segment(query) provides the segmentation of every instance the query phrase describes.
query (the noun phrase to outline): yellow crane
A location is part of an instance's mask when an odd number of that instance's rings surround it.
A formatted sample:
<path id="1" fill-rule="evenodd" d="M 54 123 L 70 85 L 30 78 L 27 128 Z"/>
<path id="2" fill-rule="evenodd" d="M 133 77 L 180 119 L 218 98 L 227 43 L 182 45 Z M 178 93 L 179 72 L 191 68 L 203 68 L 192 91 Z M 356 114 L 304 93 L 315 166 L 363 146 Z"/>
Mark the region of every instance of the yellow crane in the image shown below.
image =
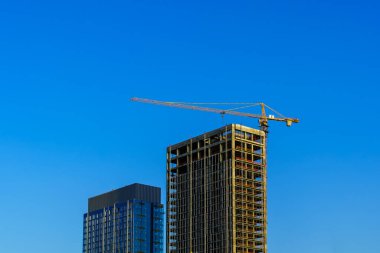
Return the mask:
<path id="1" fill-rule="evenodd" d="M 170 102 L 155 100 L 144 98 L 133 97 L 130 101 L 137 102 L 146 103 L 159 105 L 179 108 L 192 110 L 196 110 L 217 113 L 222 115 L 222 116 L 227 114 L 236 116 L 240 116 L 252 118 L 257 118 L 259 122 L 260 129 L 267 133 L 268 131 L 268 122 L 269 120 L 285 122 L 286 126 L 290 127 L 294 123 L 299 123 L 299 119 L 286 117 L 267 105 L 261 102 L 259 103 L 194 103 L 174 102 Z M 255 114 L 243 112 L 235 111 L 238 109 L 249 108 L 247 107 L 260 106 L 261 108 L 261 114 Z M 200 104 L 217 105 L 239 105 L 239 107 L 225 110 L 216 108 L 205 107 L 199 106 Z M 267 117 L 266 108 L 278 115 L 276 118 L 274 115 L 268 115 Z"/>
<path id="2" fill-rule="evenodd" d="M 258 119 L 261 130 L 265 132 L 265 136 L 267 137 L 268 131 L 268 121 L 276 121 L 285 122 L 286 126 L 290 127 L 294 123 L 299 123 L 299 119 L 286 117 L 278 112 L 272 108 L 263 103 L 194 103 L 174 102 L 170 102 L 141 98 L 134 97 L 130 100 L 134 102 L 139 102 L 166 106 L 179 108 L 217 113 L 223 116 L 227 114 L 232 115 Z M 263 201 L 264 205 L 263 209 L 265 214 L 264 227 L 264 237 L 266 238 L 266 206 L 267 201 L 266 194 L 266 156 L 267 155 L 263 154 L 262 163 L 264 173 L 263 180 Z M 238 111 L 235 110 L 252 107 L 255 106 L 261 106 L 261 114 L 255 114 Z M 204 104 L 211 105 L 234 105 L 236 108 L 228 109 L 222 109 L 199 106 Z M 266 109 L 268 109 L 277 115 L 276 117 L 273 115 L 268 115 L 267 117 Z M 266 240 L 264 238 L 264 247 L 262 252 L 267 252 L 266 244 Z M 266 151 L 266 146 L 267 138 L 264 138 L 265 144 L 264 146 Z"/>

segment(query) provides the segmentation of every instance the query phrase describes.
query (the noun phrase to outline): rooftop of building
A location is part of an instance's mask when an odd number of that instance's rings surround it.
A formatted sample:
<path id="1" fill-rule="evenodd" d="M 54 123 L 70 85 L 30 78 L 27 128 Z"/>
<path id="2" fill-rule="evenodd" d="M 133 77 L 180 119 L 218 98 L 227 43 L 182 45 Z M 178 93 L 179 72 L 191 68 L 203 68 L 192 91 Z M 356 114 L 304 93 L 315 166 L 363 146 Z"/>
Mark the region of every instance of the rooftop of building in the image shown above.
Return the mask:
<path id="1" fill-rule="evenodd" d="M 219 134 L 222 132 L 227 132 L 232 130 L 236 130 L 243 131 L 262 136 L 265 136 L 265 132 L 261 130 L 243 125 L 239 124 L 230 124 L 225 126 L 224 126 L 210 131 L 183 141 L 180 142 L 169 146 L 169 147 L 173 148 L 177 148 L 182 146 L 186 144 L 191 140 L 192 141 L 196 141 L 211 137 Z"/>
<path id="2" fill-rule="evenodd" d="M 161 202 L 161 189 L 158 187 L 136 183 L 128 185 L 121 188 L 117 189 L 92 197 L 88 199 L 88 212 L 90 212 L 112 206 L 117 203 L 121 203 L 129 201 L 134 199 L 153 203 L 160 204 Z"/>

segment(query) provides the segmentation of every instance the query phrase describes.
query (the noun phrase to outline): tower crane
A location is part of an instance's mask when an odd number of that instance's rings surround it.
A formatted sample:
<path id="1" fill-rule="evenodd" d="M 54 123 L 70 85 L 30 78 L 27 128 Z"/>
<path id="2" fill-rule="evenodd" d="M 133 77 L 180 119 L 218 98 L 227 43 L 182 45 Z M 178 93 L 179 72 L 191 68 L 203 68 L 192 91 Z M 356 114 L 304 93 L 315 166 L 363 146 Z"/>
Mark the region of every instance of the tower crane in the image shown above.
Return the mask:
<path id="1" fill-rule="evenodd" d="M 137 102 L 146 103 L 159 105 L 180 108 L 184 109 L 204 111 L 209 112 L 221 114 L 223 116 L 227 114 L 230 115 L 247 117 L 252 118 L 257 118 L 259 122 L 260 128 L 263 131 L 267 134 L 268 132 L 268 120 L 276 121 L 285 122 L 286 126 L 290 127 L 294 123 L 299 123 L 299 119 L 295 118 L 289 118 L 284 116 L 272 108 L 262 102 L 258 103 L 194 103 L 174 102 L 170 102 L 155 100 L 144 98 L 133 97 L 130 101 Z M 261 106 L 261 114 L 255 114 L 243 112 L 235 111 L 238 109 L 247 108 L 254 106 Z M 214 108 L 199 106 L 200 104 L 225 105 L 240 105 L 236 108 L 223 110 L 223 109 Z M 280 116 L 276 117 L 273 115 L 268 115 L 267 117 L 266 108 Z"/>
<path id="2" fill-rule="evenodd" d="M 266 253 L 267 251 L 266 243 L 267 231 L 266 229 L 267 225 L 267 221 L 266 208 L 267 210 L 266 177 L 267 164 L 266 157 L 266 146 L 268 130 L 268 121 L 276 121 L 285 122 L 286 126 L 290 127 L 294 123 L 299 123 L 299 119 L 286 117 L 264 103 L 195 103 L 173 102 L 169 102 L 142 98 L 132 97 L 131 101 L 179 108 L 192 110 L 196 110 L 208 112 L 217 113 L 223 116 L 228 115 L 240 116 L 258 119 L 260 128 L 264 132 L 262 153 L 260 155 L 262 156 L 260 165 L 258 165 L 262 174 L 258 174 L 261 179 L 260 186 L 250 186 L 258 191 L 260 196 L 259 200 L 262 205 L 261 209 L 256 209 L 261 212 L 262 221 L 261 225 L 263 230 L 261 232 L 262 237 L 254 237 L 259 239 L 261 238 L 263 246 L 261 246 L 261 251 L 254 251 L 257 252 L 261 252 Z M 236 110 L 252 107 L 255 106 L 261 106 L 261 114 L 255 114 L 238 111 Z M 234 105 L 235 108 L 229 109 L 222 109 L 199 106 L 204 104 L 217 106 L 226 105 Z M 246 194 L 252 194 L 251 199 L 255 200 L 257 196 L 256 190 Z M 266 108 L 273 112 L 277 116 L 271 115 L 267 115 Z M 193 190 L 190 190 L 190 204 L 192 200 L 192 195 Z M 231 145 L 233 152 L 235 149 L 235 144 Z M 190 225 L 190 234 L 192 234 L 192 226 Z M 231 165 L 234 170 L 236 165 Z M 167 202 L 169 206 L 171 202 Z M 191 203 L 189 207 L 193 207 Z M 190 217 L 190 224 L 192 219 Z M 168 213 L 170 210 L 168 207 Z M 170 241 L 168 240 L 168 246 Z M 231 163 L 235 164 L 235 162 Z M 191 239 L 190 244 L 191 246 Z"/>

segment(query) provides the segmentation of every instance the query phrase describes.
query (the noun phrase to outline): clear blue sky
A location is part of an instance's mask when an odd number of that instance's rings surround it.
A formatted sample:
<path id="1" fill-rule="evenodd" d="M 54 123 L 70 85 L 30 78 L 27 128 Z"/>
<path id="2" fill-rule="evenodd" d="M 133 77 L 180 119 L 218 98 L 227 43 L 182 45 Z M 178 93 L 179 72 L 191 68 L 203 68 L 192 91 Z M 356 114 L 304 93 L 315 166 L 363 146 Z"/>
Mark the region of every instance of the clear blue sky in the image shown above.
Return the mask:
<path id="1" fill-rule="evenodd" d="M 379 85 L 380 81 L 380 2 L 375 0 L 261 1 L 126 1 L 1 1 L 0 9 L 0 251 L 8 253 L 32 252 L 45 253 L 82 252 L 82 216 L 86 209 L 88 197 L 135 182 L 165 187 L 165 147 L 172 144 L 232 122 L 256 127 L 258 122 L 243 118 L 226 117 L 223 121 L 218 115 L 133 103 L 128 101 L 131 96 L 138 96 L 172 101 L 247 102 L 264 101 L 284 114 L 301 118 L 301 123 L 289 129 L 278 123 L 272 123 L 269 144 L 268 190 L 269 224 L 269 249 L 271 253 L 378 253 L 380 233 Z"/>

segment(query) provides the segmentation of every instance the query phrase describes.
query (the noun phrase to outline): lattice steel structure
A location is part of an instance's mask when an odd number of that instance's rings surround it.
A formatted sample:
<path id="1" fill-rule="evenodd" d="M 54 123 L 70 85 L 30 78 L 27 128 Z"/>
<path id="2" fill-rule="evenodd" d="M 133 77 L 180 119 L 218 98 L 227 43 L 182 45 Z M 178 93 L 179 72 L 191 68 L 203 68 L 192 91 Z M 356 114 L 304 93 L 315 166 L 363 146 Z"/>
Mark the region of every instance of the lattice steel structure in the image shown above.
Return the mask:
<path id="1" fill-rule="evenodd" d="M 167 230 L 166 243 L 167 253 L 266 253 L 267 231 L 266 192 L 266 135 L 264 131 L 236 124 L 231 124 L 180 143 L 167 147 Z"/>

